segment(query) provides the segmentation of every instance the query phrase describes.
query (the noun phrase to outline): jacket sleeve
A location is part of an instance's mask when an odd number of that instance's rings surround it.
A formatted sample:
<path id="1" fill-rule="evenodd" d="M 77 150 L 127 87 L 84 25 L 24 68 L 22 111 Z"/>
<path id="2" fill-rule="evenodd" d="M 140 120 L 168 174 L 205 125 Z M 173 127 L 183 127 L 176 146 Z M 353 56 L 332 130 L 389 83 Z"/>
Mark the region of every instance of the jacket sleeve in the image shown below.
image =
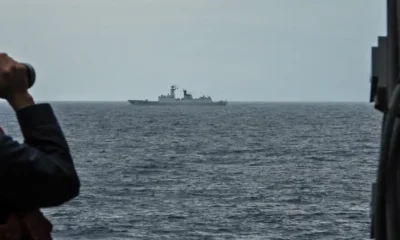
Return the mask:
<path id="1" fill-rule="evenodd" d="M 21 144 L 5 134 L 0 134 L 0 201 L 6 205 L 10 210 L 17 211 L 26 211 L 41 208 L 58 206 L 66 202 L 79 195 L 80 185 L 80 181 L 77 175 L 67 142 L 50 105 L 48 104 L 37 104 L 17 111 L 17 116 L 25 142 Z"/>

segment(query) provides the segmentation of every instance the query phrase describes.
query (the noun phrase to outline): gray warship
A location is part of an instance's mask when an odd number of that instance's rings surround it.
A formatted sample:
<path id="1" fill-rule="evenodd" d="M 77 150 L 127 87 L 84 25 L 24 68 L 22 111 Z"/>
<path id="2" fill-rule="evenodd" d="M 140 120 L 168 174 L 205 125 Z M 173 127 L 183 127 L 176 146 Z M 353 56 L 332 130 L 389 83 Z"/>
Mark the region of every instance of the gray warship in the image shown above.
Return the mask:
<path id="1" fill-rule="evenodd" d="M 167 106 L 176 105 L 183 105 L 206 106 L 225 106 L 227 105 L 227 101 L 220 101 L 214 102 L 210 96 L 202 96 L 198 98 L 193 98 L 192 94 L 188 93 L 187 90 L 183 89 L 183 98 L 175 98 L 175 91 L 178 89 L 176 85 L 172 85 L 170 89 L 170 93 L 166 95 L 161 95 L 158 97 L 158 101 L 140 100 L 128 100 L 129 103 L 133 105 L 169 105 Z"/>

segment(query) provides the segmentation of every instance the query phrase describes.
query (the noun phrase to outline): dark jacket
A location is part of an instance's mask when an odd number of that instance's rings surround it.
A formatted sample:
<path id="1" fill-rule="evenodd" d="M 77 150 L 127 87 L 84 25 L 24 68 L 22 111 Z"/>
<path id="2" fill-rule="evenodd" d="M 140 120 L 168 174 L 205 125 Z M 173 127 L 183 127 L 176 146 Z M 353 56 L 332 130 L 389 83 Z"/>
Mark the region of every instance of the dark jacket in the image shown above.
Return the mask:
<path id="1" fill-rule="evenodd" d="M 19 110 L 16 114 L 25 142 L 20 144 L 5 133 L 0 133 L 0 223 L 4 223 L 7 217 L 10 212 L 24 212 L 42 208 L 58 206 L 74 198 L 79 194 L 80 186 L 80 181 L 77 175 L 66 139 L 50 105 L 48 104 L 38 104 Z"/>

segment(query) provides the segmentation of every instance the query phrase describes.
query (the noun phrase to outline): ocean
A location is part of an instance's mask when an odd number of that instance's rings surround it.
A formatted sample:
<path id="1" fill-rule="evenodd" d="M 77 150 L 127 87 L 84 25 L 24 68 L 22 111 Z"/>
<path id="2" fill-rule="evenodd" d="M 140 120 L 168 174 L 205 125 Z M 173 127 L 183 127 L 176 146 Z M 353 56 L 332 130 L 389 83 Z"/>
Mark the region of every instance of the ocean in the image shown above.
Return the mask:
<path id="1" fill-rule="evenodd" d="M 160 239 L 186 240 L 199 239 L 288 240 L 369 239 L 370 229 L 369 207 L 370 203 L 371 185 L 375 178 L 379 148 L 379 140 L 382 115 L 367 103 L 233 103 L 225 107 L 142 107 L 132 106 L 125 102 L 106 103 L 96 102 L 58 102 L 52 104 L 68 139 L 82 184 L 80 196 L 61 207 L 43 210 L 54 225 L 54 238 L 59 240 L 80 239 Z M 22 140 L 14 114 L 6 104 L 0 104 L 1 123 L 6 132 Z"/>

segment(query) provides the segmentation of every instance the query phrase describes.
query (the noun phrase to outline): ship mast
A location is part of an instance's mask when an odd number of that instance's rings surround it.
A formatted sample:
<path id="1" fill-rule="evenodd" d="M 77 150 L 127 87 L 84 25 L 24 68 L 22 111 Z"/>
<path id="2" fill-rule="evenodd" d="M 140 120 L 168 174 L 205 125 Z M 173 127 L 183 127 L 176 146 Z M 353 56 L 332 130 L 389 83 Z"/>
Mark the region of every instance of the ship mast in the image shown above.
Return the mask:
<path id="1" fill-rule="evenodd" d="M 175 100 L 175 91 L 178 89 L 176 85 L 172 85 L 170 89 L 170 94 L 171 98 L 174 98 Z"/>

